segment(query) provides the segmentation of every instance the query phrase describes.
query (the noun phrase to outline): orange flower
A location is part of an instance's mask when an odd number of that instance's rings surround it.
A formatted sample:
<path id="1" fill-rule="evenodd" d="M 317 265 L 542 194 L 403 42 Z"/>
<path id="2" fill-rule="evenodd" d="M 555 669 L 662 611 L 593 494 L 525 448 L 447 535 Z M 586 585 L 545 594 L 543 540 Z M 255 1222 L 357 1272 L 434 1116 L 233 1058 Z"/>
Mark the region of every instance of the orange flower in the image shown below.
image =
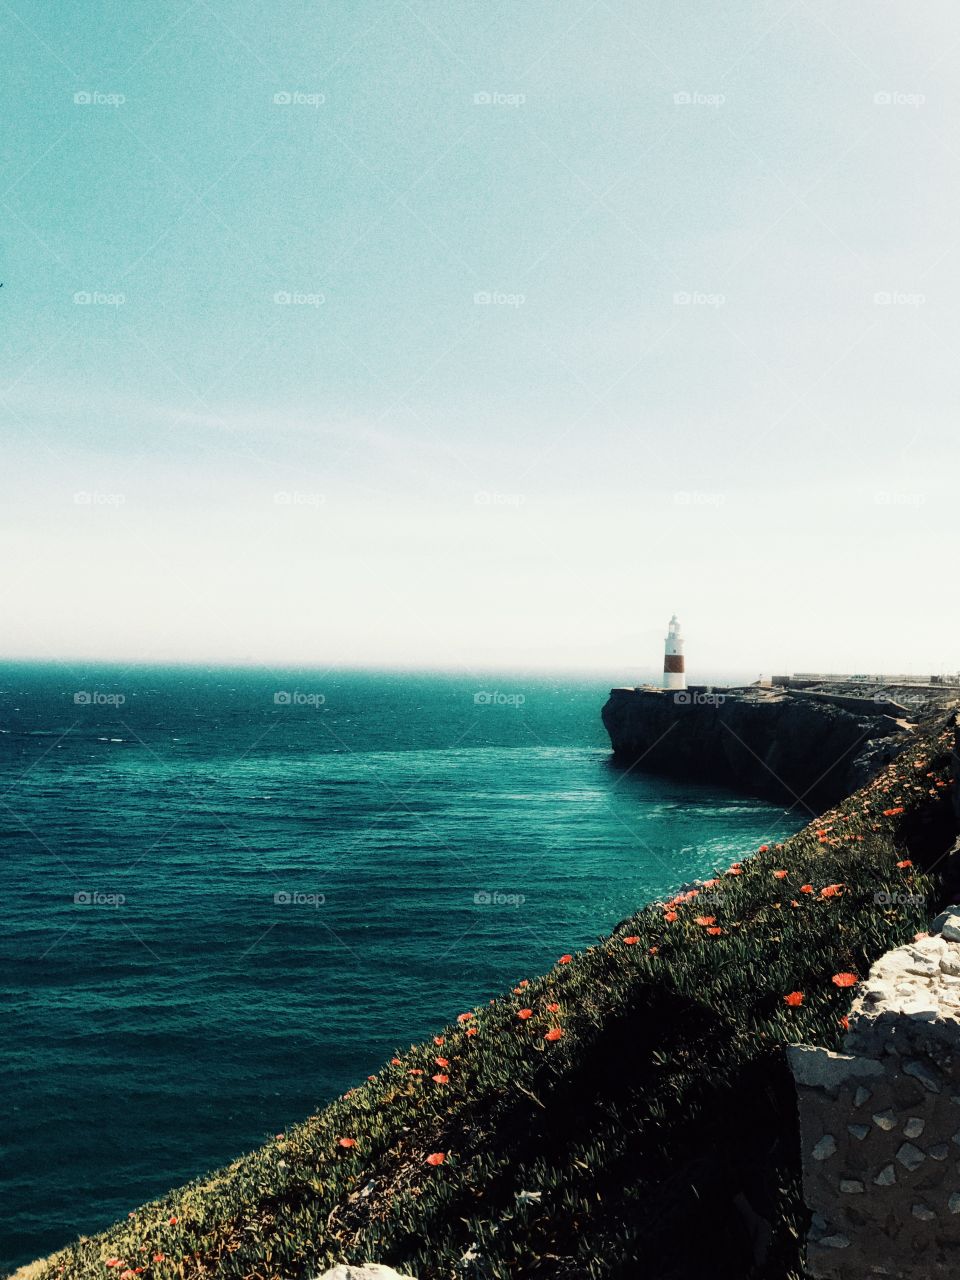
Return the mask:
<path id="1" fill-rule="evenodd" d="M 430 1078 L 440 1086 L 449 1082 L 449 1076 L 443 1073 L 437 1073 Z"/>
<path id="2" fill-rule="evenodd" d="M 518 1011 L 517 1016 L 519 1020 L 526 1020 L 533 1016 L 533 1010 L 529 1008 L 525 1008 Z"/>
<path id="3" fill-rule="evenodd" d="M 477 1029 L 472 1027 L 467 1029 L 466 1034 L 469 1038 L 470 1037 L 477 1035 Z"/>
<path id="4" fill-rule="evenodd" d="M 175 1215 L 169 1216 L 168 1223 L 171 1225 L 175 1225 L 179 1219 Z"/>
<path id="5" fill-rule="evenodd" d="M 393 1057 L 391 1060 L 391 1065 L 401 1065 L 401 1059 L 397 1057 Z"/>
<path id="6" fill-rule="evenodd" d="M 349 1137 L 342 1137 L 338 1139 L 338 1144 L 341 1148 L 350 1149 L 356 1146 L 356 1139 Z"/>
<path id="7" fill-rule="evenodd" d="M 883 816 L 895 816 L 904 812 L 904 806 L 897 806 L 883 810 Z"/>
<path id="8" fill-rule="evenodd" d="M 675 911 L 669 911 L 665 913 L 664 918 L 666 922 L 671 923 L 675 921 L 678 917 L 678 913 Z"/>
<path id="9" fill-rule="evenodd" d="M 408 1070 L 408 1074 L 411 1076 L 421 1076 L 424 1074 L 423 1070 L 418 1068 Z"/>
<path id="10" fill-rule="evenodd" d="M 567 964 L 571 962 L 573 958 L 571 954 L 563 954 L 559 959 L 558 963 L 563 964 Z"/>
<path id="11" fill-rule="evenodd" d="M 772 873 L 775 879 L 782 880 L 786 878 L 789 871 L 781 869 L 782 870 L 776 870 Z"/>
<path id="12" fill-rule="evenodd" d="M 544 1040 L 551 1042 L 557 1042 L 564 1034 L 562 1028 L 556 1027 L 549 1030 L 544 1036 Z"/>
<path id="13" fill-rule="evenodd" d="M 445 1058 L 440 1057 L 436 1057 L 434 1060 L 436 1065 L 446 1068 L 449 1064 L 449 1061 Z"/>
<path id="14" fill-rule="evenodd" d="M 713 888 L 720 884 L 720 880 L 716 878 L 704 881 L 704 888 Z"/>
<path id="15" fill-rule="evenodd" d="M 790 1007 L 798 1007 L 803 1004 L 804 994 L 799 991 L 793 991 L 783 997 L 785 1003 Z"/>
<path id="16" fill-rule="evenodd" d="M 161 1253 L 155 1253 L 153 1256 L 153 1262 L 161 1262 L 165 1260 L 165 1254 Z"/>
<path id="17" fill-rule="evenodd" d="M 433 1039 L 434 1044 L 438 1046 L 442 1046 L 445 1042 L 445 1038 L 442 1036 L 435 1036 Z"/>
<path id="18" fill-rule="evenodd" d="M 763 853 L 767 852 L 769 849 L 769 845 L 763 843 L 759 848 L 758 852 Z"/>
<path id="19" fill-rule="evenodd" d="M 624 945 L 632 946 L 637 944 L 640 940 L 638 936 L 631 935 L 622 939 Z"/>
<path id="20" fill-rule="evenodd" d="M 718 927 L 711 927 L 706 929 L 706 933 L 711 936 L 720 936 L 723 932 L 722 928 Z"/>
<path id="21" fill-rule="evenodd" d="M 712 916 L 699 916 L 694 919 L 694 923 L 701 926 L 707 926 L 715 924 L 716 917 Z"/>
<path id="22" fill-rule="evenodd" d="M 725 874 L 732 876 L 737 876 L 742 874 L 742 868 L 737 865 L 734 865 L 729 868 Z"/>
<path id="23" fill-rule="evenodd" d="M 435 1167 L 443 1164 L 445 1160 L 445 1152 L 436 1152 L 427 1156 L 425 1161 L 427 1164 Z"/>
<path id="24" fill-rule="evenodd" d="M 457 1019 L 458 1023 L 464 1023 L 475 1019 L 475 1014 L 471 1012 L 467 1012 L 459 1014 Z"/>
<path id="25" fill-rule="evenodd" d="M 830 898 L 838 895 L 844 887 L 843 884 L 831 884 L 822 888 L 820 894 L 821 898 Z"/>
<path id="26" fill-rule="evenodd" d="M 896 863 L 897 868 L 901 869 L 905 869 L 909 868 L 913 866 L 912 860 L 908 859 L 904 859 Z"/>
<path id="27" fill-rule="evenodd" d="M 807 894 L 812 894 L 814 891 L 812 884 L 805 884 L 800 887 L 800 892 Z"/>
<path id="28" fill-rule="evenodd" d="M 122 1260 L 117 1258 L 111 1258 L 106 1261 L 105 1266 L 112 1268 L 122 1265 Z"/>
<path id="29" fill-rule="evenodd" d="M 799 908 L 800 904 L 797 900 L 791 900 L 790 904 L 792 908 Z"/>
<path id="30" fill-rule="evenodd" d="M 849 1030 L 849 1019 L 847 1015 L 843 1015 L 839 1020 L 839 1024 L 845 1031 Z"/>
<path id="31" fill-rule="evenodd" d="M 651 946 L 649 949 L 649 955 L 655 955 L 659 952 L 659 947 L 655 946 Z"/>
<path id="32" fill-rule="evenodd" d="M 860 981 L 856 974 L 848 972 L 843 972 L 833 975 L 831 981 L 839 988 L 848 988 L 857 984 Z"/>
<path id="33" fill-rule="evenodd" d="M 525 979 L 519 982 L 519 987 L 522 988 L 529 986 L 529 980 Z"/>

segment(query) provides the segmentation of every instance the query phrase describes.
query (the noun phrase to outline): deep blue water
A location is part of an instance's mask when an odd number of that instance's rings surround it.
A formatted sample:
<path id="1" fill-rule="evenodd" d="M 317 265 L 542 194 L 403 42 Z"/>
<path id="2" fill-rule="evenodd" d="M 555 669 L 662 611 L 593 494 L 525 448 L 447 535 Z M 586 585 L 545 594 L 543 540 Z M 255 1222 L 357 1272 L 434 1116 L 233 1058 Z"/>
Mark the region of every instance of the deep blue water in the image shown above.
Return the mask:
<path id="1" fill-rule="evenodd" d="M 0 1042 L 0 1203 L 3 1207 L 0 1265 L 6 1269 L 108 1224 L 147 1198 L 237 1155 L 319 1106 L 436 1025 L 602 934 L 642 903 L 796 828 L 801 820 L 768 803 L 612 768 L 599 714 L 607 683 L 527 677 L 43 667 L 0 665 L 0 847 L 6 872 L 0 902 L 3 1032 Z"/>

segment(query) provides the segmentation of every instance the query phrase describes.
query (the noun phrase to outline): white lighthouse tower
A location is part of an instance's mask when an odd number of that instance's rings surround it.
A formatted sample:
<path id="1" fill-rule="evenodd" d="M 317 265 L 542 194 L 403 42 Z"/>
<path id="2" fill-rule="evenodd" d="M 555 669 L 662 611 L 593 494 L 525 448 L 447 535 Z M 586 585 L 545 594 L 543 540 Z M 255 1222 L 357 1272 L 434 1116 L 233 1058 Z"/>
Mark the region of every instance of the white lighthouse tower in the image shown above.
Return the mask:
<path id="1" fill-rule="evenodd" d="M 665 651 L 663 673 L 663 688 L 670 690 L 686 690 L 685 665 L 683 651 L 683 639 L 678 619 L 675 614 L 670 621 L 665 642 Z"/>

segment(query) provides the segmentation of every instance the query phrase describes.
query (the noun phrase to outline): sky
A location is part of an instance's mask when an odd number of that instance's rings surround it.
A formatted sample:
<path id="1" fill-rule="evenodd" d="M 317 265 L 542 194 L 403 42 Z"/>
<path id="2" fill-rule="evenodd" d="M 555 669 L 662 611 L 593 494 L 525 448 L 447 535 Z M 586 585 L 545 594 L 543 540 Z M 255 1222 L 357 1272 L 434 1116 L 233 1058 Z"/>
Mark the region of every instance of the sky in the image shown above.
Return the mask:
<path id="1" fill-rule="evenodd" d="M 588 669 L 623 684 L 657 669 L 670 614 L 685 625 L 688 671 L 956 671 L 960 666 L 956 588 L 960 254 L 959 15 L 949 0 L 838 6 L 825 0 L 743 0 L 732 8 L 631 0 L 342 0 L 2 1 L 3 84 L 0 279 L 0 657 L 279 664 Z"/>

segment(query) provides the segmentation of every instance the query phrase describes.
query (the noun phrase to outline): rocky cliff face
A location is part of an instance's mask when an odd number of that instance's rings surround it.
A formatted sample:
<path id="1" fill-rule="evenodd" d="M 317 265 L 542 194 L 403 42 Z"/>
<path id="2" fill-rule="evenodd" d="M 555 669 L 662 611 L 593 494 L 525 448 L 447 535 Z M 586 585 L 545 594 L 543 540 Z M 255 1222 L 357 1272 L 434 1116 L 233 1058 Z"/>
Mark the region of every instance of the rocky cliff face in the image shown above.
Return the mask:
<path id="1" fill-rule="evenodd" d="M 836 803 L 863 784 L 908 745 L 913 735 L 910 725 L 867 707 L 857 713 L 829 703 L 796 698 L 779 690 L 750 689 L 733 691 L 694 689 L 679 693 L 650 689 L 613 689 L 601 713 L 617 760 L 626 766 L 678 775 L 693 780 L 718 782 L 816 810 Z"/>

